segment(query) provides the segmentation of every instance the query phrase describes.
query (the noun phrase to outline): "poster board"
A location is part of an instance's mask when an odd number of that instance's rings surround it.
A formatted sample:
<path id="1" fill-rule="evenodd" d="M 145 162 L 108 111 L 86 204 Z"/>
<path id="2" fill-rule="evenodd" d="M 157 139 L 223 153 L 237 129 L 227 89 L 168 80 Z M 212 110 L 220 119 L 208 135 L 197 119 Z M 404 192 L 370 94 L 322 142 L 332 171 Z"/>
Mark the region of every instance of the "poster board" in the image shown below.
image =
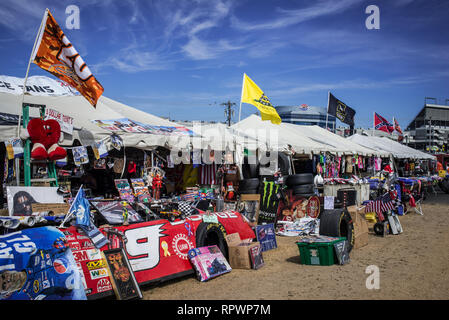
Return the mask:
<path id="1" fill-rule="evenodd" d="M 210 279 L 218 276 L 222 274 L 230 272 L 232 269 L 228 262 L 216 244 L 212 246 L 209 246 L 190 249 L 188 252 L 188 256 L 196 272 L 198 280 L 202 281 L 206 281 Z"/>
<path id="2" fill-rule="evenodd" d="M 256 269 L 256 270 L 260 268 L 265 265 L 262 252 L 260 243 L 257 245 L 251 246 L 249 249 L 249 253 L 251 261 L 252 269 Z"/>
<path id="3" fill-rule="evenodd" d="M 260 225 L 256 226 L 256 233 L 257 241 L 260 242 L 262 252 L 277 248 L 277 244 L 275 232 L 274 228 L 274 224 L 267 224 L 263 225 Z"/>
<path id="4" fill-rule="evenodd" d="M 260 205 L 260 195 L 258 194 L 243 194 L 240 196 L 240 200 L 237 206 L 238 210 L 238 212 L 242 214 L 250 223 L 254 225 L 254 226 L 258 224 L 259 211 Z"/>
<path id="5" fill-rule="evenodd" d="M 118 300 L 142 299 L 142 294 L 133 272 L 127 256 L 122 248 L 115 249 L 111 249 L 102 251 L 102 256 L 104 257 L 109 274 L 109 278 L 116 296 Z"/>
<path id="6" fill-rule="evenodd" d="M 7 199 L 9 215 L 23 216 L 27 216 L 32 215 L 33 210 L 31 205 L 38 203 L 46 204 L 55 203 L 59 203 L 63 204 L 64 202 L 63 196 L 57 193 L 58 187 L 48 187 L 26 186 L 7 186 Z"/>
<path id="7" fill-rule="evenodd" d="M 266 223 L 275 223 L 276 217 L 278 210 L 280 202 L 279 198 L 277 196 L 281 186 L 272 181 L 265 180 L 261 182 L 259 189 L 260 199 L 260 207 L 258 221 L 259 224 Z"/>
<path id="8" fill-rule="evenodd" d="M 347 240 L 343 240 L 345 241 L 341 241 L 334 243 L 334 247 L 338 262 L 341 265 L 347 264 L 348 263 L 350 259 L 349 257 L 348 244 L 349 244 Z"/>

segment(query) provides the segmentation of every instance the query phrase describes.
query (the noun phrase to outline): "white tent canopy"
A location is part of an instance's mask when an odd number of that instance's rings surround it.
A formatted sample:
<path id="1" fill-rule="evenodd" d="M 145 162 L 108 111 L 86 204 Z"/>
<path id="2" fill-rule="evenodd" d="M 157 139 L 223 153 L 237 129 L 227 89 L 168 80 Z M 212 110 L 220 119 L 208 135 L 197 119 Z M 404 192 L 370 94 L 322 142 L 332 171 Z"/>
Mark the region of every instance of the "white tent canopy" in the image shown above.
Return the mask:
<path id="1" fill-rule="evenodd" d="M 64 133 L 64 141 L 60 144 L 63 146 L 71 146 L 76 138 L 83 145 L 90 145 L 97 141 L 103 140 L 108 143 L 113 132 L 101 128 L 92 122 L 92 120 L 107 120 L 128 118 L 132 120 L 150 125 L 175 127 L 180 125 L 133 108 L 103 96 L 101 96 L 95 109 L 83 96 L 42 96 L 25 95 L 24 103 L 46 105 L 47 108 L 53 109 L 65 115 L 73 118 L 73 122 L 74 130 L 72 135 Z M 188 145 L 190 142 L 190 138 L 186 136 L 165 135 L 142 133 L 132 133 L 120 132 L 119 135 L 121 136 L 126 147 L 134 147 L 142 149 L 152 149 L 158 146 L 164 146 L 168 148 L 175 146 Z M 4 93 L 0 92 L 0 112 L 8 114 L 17 115 L 22 114 L 22 95 Z M 0 140 L 3 141 L 7 139 L 17 137 L 17 125 L 0 125 Z M 30 108 L 30 117 L 39 117 L 39 110 L 36 108 Z"/>
<path id="2" fill-rule="evenodd" d="M 396 158 L 409 159 L 426 159 L 435 160 L 436 158 L 431 155 L 412 148 L 404 145 L 385 137 L 368 136 L 357 134 L 355 134 L 345 139 L 355 142 L 359 144 L 373 149 L 382 150 L 389 152 Z"/>
<path id="3" fill-rule="evenodd" d="M 252 115 L 231 126 L 237 132 L 242 135 L 246 135 L 253 138 L 258 141 L 258 147 L 262 150 L 270 150 L 284 151 L 289 149 L 289 145 L 299 154 L 309 154 L 322 152 L 326 151 L 331 152 L 337 152 L 336 148 L 324 142 L 315 141 L 297 131 L 294 124 L 283 123 L 276 125 L 268 121 L 262 121 L 259 115 Z"/>
<path id="4" fill-rule="evenodd" d="M 342 154 L 351 155 L 355 154 L 365 156 L 369 156 L 376 155 L 374 156 L 388 157 L 391 153 L 383 150 L 369 148 L 347 139 L 343 137 L 333 133 L 321 127 L 314 125 L 315 126 L 294 125 L 296 130 L 302 134 L 307 136 L 311 139 L 317 141 L 326 143 L 332 146 L 336 149 L 338 153 Z"/>
<path id="5" fill-rule="evenodd" d="M 286 150 L 290 144 L 297 153 L 307 154 L 325 152 L 341 155 L 350 154 L 356 154 L 366 156 L 374 155 L 387 157 L 391 154 L 388 151 L 370 148 L 344 138 L 325 129 L 318 126 L 306 126 L 293 124 L 284 122 L 278 125 L 273 124 L 268 121 L 262 121 L 259 115 L 252 115 L 233 125 L 232 128 L 238 131 L 258 139 L 260 149 L 266 149 L 275 148 L 279 151 Z M 274 133 L 273 137 L 278 139 L 278 144 L 268 138 Z M 266 134 L 258 135 L 258 131 Z"/>

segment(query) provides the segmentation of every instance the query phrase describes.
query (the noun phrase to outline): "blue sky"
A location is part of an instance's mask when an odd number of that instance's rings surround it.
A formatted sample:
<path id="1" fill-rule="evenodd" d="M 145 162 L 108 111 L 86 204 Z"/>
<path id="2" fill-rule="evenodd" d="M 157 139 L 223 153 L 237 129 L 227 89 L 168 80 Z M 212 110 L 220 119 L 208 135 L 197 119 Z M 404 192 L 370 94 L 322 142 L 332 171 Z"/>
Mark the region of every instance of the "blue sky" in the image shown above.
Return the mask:
<path id="1" fill-rule="evenodd" d="M 356 110 L 355 127 L 367 127 L 372 124 L 374 111 L 389 119 L 396 116 L 403 130 L 423 106 L 424 97 L 434 97 L 442 102 L 449 97 L 449 1 L 416 0 L 366 1 L 355 0 L 277 1 L 236 0 L 232 1 L 196 0 L 185 1 L 177 0 L 143 1 L 133 0 L 56 1 L 34 0 L 2 0 L 0 6 L 0 74 L 24 78 L 31 49 L 45 8 L 49 8 L 63 30 L 105 89 L 105 96 L 156 115 L 179 120 L 225 120 L 224 111 L 220 104 L 229 100 L 237 104 L 234 120 L 237 120 L 243 73 L 247 73 L 265 93 L 274 105 L 297 105 L 304 104 L 326 107 L 328 91 Z M 368 30 L 365 25 L 367 5 L 377 5 L 380 10 L 380 30 Z M 66 7 L 75 4 L 80 8 L 80 29 L 66 29 Z M 242 119 L 258 110 L 252 105 L 242 104 Z M 29 75 L 51 75 L 32 64 Z"/>

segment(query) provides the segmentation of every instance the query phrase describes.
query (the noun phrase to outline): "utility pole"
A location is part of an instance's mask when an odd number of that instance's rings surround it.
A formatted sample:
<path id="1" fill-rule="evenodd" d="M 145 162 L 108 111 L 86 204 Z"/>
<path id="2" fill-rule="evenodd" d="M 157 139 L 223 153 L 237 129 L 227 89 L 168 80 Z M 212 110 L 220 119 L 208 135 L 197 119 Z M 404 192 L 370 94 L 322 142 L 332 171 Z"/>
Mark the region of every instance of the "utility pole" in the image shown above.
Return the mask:
<path id="1" fill-rule="evenodd" d="M 233 114 L 234 116 L 234 111 L 231 107 L 236 105 L 236 103 L 232 102 L 229 101 L 219 104 L 226 107 L 225 111 L 225 115 L 227 120 L 228 127 L 232 126 L 231 125 L 231 121 Z"/>

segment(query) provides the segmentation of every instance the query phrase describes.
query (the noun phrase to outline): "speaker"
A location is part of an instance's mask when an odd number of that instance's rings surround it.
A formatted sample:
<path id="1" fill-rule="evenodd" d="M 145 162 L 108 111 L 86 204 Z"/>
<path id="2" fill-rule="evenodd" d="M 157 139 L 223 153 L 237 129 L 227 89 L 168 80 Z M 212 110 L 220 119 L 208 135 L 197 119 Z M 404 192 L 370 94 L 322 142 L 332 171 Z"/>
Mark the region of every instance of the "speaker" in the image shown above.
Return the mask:
<path id="1" fill-rule="evenodd" d="M 357 193 L 356 189 L 350 188 L 344 188 L 337 190 L 337 197 L 338 201 L 342 203 L 343 207 L 347 207 L 349 206 L 356 205 Z"/>

